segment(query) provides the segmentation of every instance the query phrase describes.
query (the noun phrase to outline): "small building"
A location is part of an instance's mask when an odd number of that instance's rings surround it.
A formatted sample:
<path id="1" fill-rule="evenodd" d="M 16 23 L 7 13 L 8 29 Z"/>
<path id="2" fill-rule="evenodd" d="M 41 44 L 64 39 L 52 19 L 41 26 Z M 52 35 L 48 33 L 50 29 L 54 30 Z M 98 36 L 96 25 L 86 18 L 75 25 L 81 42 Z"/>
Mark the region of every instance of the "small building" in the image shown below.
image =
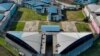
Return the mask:
<path id="1" fill-rule="evenodd" d="M 4 31 L 3 30 L 7 24 L 9 20 L 10 20 L 12 16 L 15 12 L 17 8 L 17 6 L 13 3 L 1 3 L 0 6 L 0 15 L 1 13 L 0 19 L 1 17 L 0 26 L 0 31 Z"/>
<path id="2" fill-rule="evenodd" d="M 24 2 L 25 1 L 27 0 L 6 0 L 6 2 L 13 2 L 17 4 L 18 5 L 22 5 Z"/>
<path id="3" fill-rule="evenodd" d="M 58 25 L 42 25 L 41 27 L 41 31 L 44 32 L 59 32 L 60 30 L 60 26 Z"/>
<path id="4" fill-rule="evenodd" d="M 71 4 L 75 3 L 80 4 L 87 4 L 96 3 L 98 1 L 96 0 L 62 0 L 60 1 L 65 3 L 69 4 L 67 3 Z"/>
<path id="5" fill-rule="evenodd" d="M 58 21 L 62 20 L 62 14 L 60 9 L 58 8 L 56 7 L 58 6 L 51 6 L 47 8 L 48 14 L 48 20 L 53 21 Z"/>
<path id="6" fill-rule="evenodd" d="M 51 0 L 40 0 L 43 2 L 49 4 L 51 3 Z"/>
<path id="7" fill-rule="evenodd" d="M 35 10 L 39 13 L 45 13 L 45 6 L 44 8 L 45 4 L 45 3 L 39 1 L 31 0 L 33 1 L 28 1 L 24 2 L 24 6 L 31 9 Z"/>
<path id="8" fill-rule="evenodd" d="M 84 12 L 87 17 L 91 23 L 91 25 L 93 28 L 96 34 L 100 34 L 100 5 L 94 4 L 90 4 L 88 5 L 84 8 Z"/>

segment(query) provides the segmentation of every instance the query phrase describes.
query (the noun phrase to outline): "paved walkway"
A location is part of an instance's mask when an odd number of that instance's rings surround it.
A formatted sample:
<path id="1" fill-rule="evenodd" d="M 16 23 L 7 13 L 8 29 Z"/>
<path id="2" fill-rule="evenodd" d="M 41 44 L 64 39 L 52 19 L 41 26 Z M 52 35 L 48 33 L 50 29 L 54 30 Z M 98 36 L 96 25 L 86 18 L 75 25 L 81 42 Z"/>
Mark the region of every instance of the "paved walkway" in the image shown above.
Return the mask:
<path id="1" fill-rule="evenodd" d="M 61 22 L 62 29 L 66 32 L 77 32 L 77 29 L 75 25 L 75 21 L 70 21 L 72 22 L 64 21 L 66 22 Z"/>
<path id="2" fill-rule="evenodd" d="M 23 31 L 31 32 L 35 32 L 38 31 L 39 21 L 27 21 L 25 24 L 24 30 Z"/>

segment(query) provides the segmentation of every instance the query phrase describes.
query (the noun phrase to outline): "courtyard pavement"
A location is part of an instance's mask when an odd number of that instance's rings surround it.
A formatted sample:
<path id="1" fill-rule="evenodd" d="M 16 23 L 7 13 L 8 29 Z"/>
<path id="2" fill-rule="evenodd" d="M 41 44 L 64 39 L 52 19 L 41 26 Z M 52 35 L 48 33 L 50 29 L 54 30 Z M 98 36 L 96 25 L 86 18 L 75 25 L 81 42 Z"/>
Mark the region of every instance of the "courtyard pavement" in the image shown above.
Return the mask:
<path id="1" fill-rule="evenodd" d="M 31 32 L 35 32 L 38 31 L 39 21 L 26 21 L 25 26 L 23 31 Z"/>
<path id="2" fill-rule="evenodd" d="M 70 21 L 72 22 L 66 21 L 65 22 L 61 22 L 62 29 L 66 32 L 77 32 L 77 29 L 75 25 L 75 21 Z"/>

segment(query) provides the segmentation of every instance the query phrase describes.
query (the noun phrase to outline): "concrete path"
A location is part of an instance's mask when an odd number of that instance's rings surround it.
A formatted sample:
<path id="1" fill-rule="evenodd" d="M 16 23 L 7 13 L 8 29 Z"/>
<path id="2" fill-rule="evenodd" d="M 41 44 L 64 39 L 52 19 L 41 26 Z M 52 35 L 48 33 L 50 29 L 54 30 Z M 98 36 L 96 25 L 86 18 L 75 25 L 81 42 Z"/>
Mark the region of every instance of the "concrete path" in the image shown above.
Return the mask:
<path id="1" fill-rule="evenodd" d="M 75 21 L 70 21 L 72 22 L 64 21 L 66 22 L 61 22 L 62 29 L 66 32 L 77 32 L 77 29 L 75 25 Z"/>
<path id="2" fill-rule="evenodd" d="M 24 30 L 23 31 L 31 32 L 35 32 L 38 31 L 39 21 L 27 21 L 25 24 Z"/>

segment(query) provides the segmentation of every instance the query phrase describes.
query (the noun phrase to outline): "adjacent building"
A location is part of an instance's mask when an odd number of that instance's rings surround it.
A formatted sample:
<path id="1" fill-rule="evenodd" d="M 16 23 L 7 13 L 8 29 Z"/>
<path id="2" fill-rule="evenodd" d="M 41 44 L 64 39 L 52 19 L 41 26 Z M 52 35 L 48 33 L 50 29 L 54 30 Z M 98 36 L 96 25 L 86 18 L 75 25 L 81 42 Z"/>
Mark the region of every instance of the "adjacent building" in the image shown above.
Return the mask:
<path id="1" fill-rule="evenodd" d="M 90 4 L 88 5 L 84 8 L 84 10 L 85 14 L 89 20 L 91 24 L 91 25 L 97 34 L 100 34 L 100 5 L 94 4 Z"/>
<path id="2" fill-rule="evenodd" d="M 1 3 L 0 6 L 0 31 L 4 31 L 3 30 L 7 24 L 8 22 L 9 24 L 9 21 L 14 13 L 15 13 L 17 7 L 16 6 L 14 3 Z"/>

